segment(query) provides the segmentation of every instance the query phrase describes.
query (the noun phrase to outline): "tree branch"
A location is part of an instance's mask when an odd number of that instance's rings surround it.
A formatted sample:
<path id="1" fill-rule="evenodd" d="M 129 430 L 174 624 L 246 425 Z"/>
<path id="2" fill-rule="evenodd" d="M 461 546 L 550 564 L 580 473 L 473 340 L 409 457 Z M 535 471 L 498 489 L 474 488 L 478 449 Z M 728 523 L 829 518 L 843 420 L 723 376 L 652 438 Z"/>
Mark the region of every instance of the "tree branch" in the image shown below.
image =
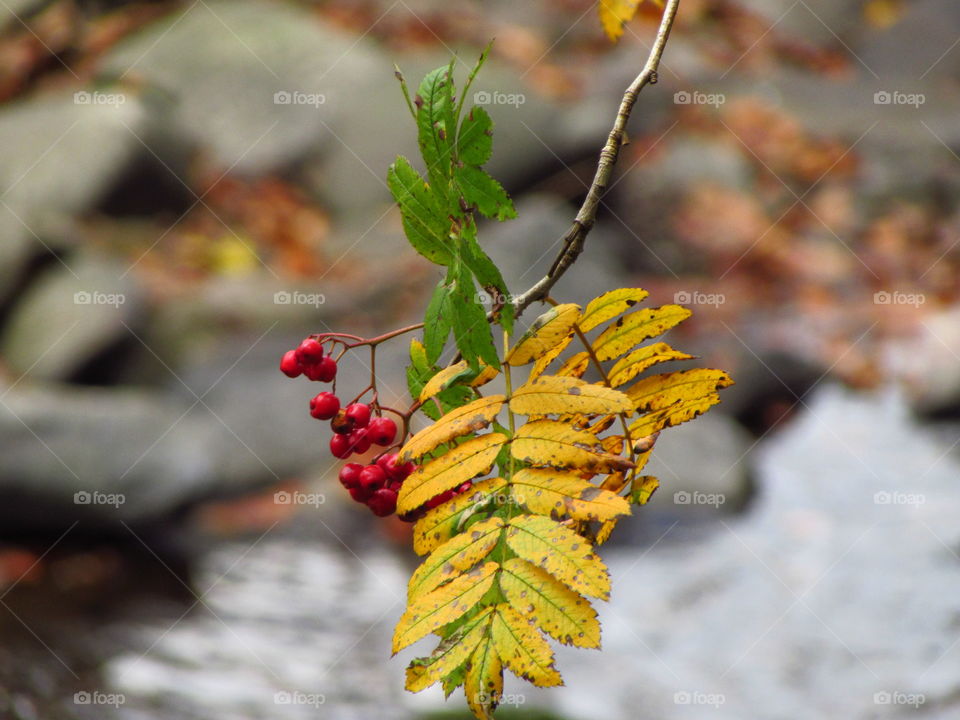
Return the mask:
<path id="1" fill-rule="evenodd" d="M 563 246 L 550 268 L 547 275 L 514 300 L 517 317 L 532 303 L 544 299 L 558 280 L 575 261 L 583 249 L 586 238 L 595 222 L 600 203 L 609 183 L 622 146 L 627 122 L 640 91 L 648 84 L 656 84 L 659 65 L 676 16 L 680 0 L 667 0 L 655 42 L 644 67 L 625 92 L 615 121 L 601 154 L 595 175 L 586 197 L 570 228 L 563 237 Z"/>

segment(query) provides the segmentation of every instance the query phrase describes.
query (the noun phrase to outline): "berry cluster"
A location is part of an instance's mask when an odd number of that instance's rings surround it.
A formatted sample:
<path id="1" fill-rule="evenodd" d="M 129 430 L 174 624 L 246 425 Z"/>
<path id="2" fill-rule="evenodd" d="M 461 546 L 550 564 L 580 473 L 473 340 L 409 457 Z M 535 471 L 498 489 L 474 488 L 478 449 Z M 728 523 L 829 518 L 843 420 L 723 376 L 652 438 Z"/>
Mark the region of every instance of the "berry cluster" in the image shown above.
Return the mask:
<path id="1" fill-rule="evenodd" d="M 364 455 L 373 446 L 388 448 L 397 440 L 397 425 L 395 421 L 382 415 L 382 409 L 375 400 L 369 404 L 355 401 L 341 408 L 341 399 L 334 392 L 322 391 L 309 401 L 309 412 L 312 417 L 319 420 L 329 420 L 333 433 L 329 445 L 331 454 L 338 459 L 347 459 L 354 455 Z M 383 517 L 395 512 L 398 493 L 403 480 L 417 468 L 413 463 L 396 465 L 397 453 L 384 453 L 371 464 L 348 463 L 340 471 L 340 481 L 349 491 L 353 499 L 368 506 L 374 514 Z M 284 353 L 279 367 L 286 376 L 293 378 L 303 375 L 312 381 L 331 382 L 336 378 L 337 364 L 335 358 L 324 349 L 324 343 L 313 337 L 308 337 L 297 348 Z"/>
<path id="2" fill-rule="evenodd" d="M 366 392 L 344 407 L 335 392 L 321 391 L 309 401 L 310 416 L 319 420 L 329 421 L 333 433 L 329 445 L 331 455 L 344 461 L 354 455 L 364 455 L 375 445 L 389 450 L 396 445 L 398 428 L 394 420 L 383 416 L 373 384 L 367 390 L 374 389 L 373 400 L 368 404 L 358 401 Z M 340 469 L 339 480 L 355 501 L 366 505 L 378 517 L 389 516 L 396 511 L 397 498 L 402 484 L 418 467 L 412 462 L 398 464 L 398 453 L 385 451 L 368 464 L 352 462 L 346 464 Z M 334 382 L 337 372 L 337 360 L 324 347 L 324 343 L 345 345 L 348 349 L 357 345 L 348 345 L 338 338 L 349 337 L 363 344 L 360 338 L 333 334 L 306 338 L 296 349 L 284 353 L 279 367 L 286 376 L 293 378 L 303 375 L 313 381 Z M 472 487 L 469 480 L 457 487 L 439 494 L 411 513 L 400 517 L 410 522 Z M 386 408 L 404 419 L 408 416 Z"/>

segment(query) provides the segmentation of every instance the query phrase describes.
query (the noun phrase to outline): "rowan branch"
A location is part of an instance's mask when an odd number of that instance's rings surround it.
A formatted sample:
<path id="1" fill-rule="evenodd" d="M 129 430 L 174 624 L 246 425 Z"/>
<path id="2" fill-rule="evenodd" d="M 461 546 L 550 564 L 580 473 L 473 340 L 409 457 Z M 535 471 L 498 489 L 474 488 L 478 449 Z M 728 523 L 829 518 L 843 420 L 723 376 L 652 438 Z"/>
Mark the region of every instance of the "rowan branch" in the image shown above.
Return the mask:
<path id="1" fill-rule="evenodd" d="M 587 236 L 594 225 L 601 201 L 608 186 L 623 143 L 627 123 L 640 91 L 648 84 L 656 84 L 659 65 L 676 16 L 680 0 L 667 0 L 655 41 L 644 67 L 624 93 L 616 118 L 600 157 L 595 175 L 586 197 L 571 226 L 562 239 L 563 245 L 546 276 L 514 300 L 516 316 L 520 315 L 529 305 L 546 297 L 556 283 L 582 252 Z"/>

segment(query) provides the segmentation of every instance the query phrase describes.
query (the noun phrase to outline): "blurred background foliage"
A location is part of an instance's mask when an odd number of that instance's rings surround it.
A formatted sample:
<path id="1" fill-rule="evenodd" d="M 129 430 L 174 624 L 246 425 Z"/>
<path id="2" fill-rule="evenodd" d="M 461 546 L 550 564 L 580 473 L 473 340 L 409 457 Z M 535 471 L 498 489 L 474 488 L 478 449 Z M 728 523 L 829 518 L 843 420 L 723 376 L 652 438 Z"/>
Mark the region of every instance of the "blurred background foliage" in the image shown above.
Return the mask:
<path id="1" fill-rule="evenodd" d="M 481 228 L 481 239 L 518 293 L 543 274 L 586 189 L 621 94 L 644 60 L 660 11 L 647 2 L 616 46 L 603 37 L 593 0 L 458 0 L 174 1 L 4 0 L 0 7 L 0 586 L 0 713 L 12 718 L 407 718 L 438 710 L 439 698 L 402 694 L 402 660 L 387 662 L 387 640 L 411 565 L 405 525 L 374 521 L 345 502 L 322 452 L 326 435 L 306 416 L 307 387 L 276 372 L 279 354 L 309 332 L 334 329 L 369 335 L 418 318 L 437 274 L 408 248 L 384 181 L 396 154 L 416 155 L 414 132 L 392 71 L 396 62 L 412 82 L 456 52 L 468 66 L 491 37 L 497 42 L 476 88 L 496 123 L 492 171 L 515 197 L 520 219 Z M 646 286 L 656 304 L 680 301 L 695 309 L 676 341 L 737 378 L 719 409 L 658 443 L 659 496 L 617 538 L 609 557 L 618 589 L 605 618 L 607 653 L 586 659 L 560 654 L 571 687 L 548 698 L 529 692 L 510 718 L 535 706 L 570 717 L 699 717 L 677 692 L 722 693 L 719 717 L 854 717 L 896 717 L 907 708 L 876 701 L 875 692 L 924 692 L 928 717 L 954 717 L 959 692 L 955 602 L 960 416 L 960 7 L 948 0 L 684 0 L 659 80 L 642 94 L 624 153 L 583 257 L 554 295 L 579 302 L 614 286 Z M 402 341 L 377 364 L 386 397 L 404 397 Z M 274 493 L 299 489 L 324 495 L 319 507 L 282 504 Z M 76 702 L 75 692 L 123 693 L 119 709 Z M 677 490 L 724 497 L 712 507 L 675 499 Z M 124 496 L 116 506 L 77 503 L 83 492 Z M 322 708 L 276 696 L 294 691 L 325 697 Z M 343 382 L 361 387 L 366 367 L 343 367 Z M 918 492 L 912 504 L 876 494 Z"/>

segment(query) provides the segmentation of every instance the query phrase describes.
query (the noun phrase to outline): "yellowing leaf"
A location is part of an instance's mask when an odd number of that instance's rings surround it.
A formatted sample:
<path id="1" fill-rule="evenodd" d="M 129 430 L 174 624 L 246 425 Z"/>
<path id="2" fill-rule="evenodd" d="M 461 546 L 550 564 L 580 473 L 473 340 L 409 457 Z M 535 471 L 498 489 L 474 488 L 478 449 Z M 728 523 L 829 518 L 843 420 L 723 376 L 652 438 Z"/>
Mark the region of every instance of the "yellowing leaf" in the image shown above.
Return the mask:
<path id="1" fill-rule="evenodd" d="M 502 663 L 494 645 L 492 637 L 488 635 L 482 639 L 468 663 L 464 684 L 464 691 L 469 708 L 479 720 L 493 720 L 493 713 L 502 697 L 503 685 Z"/>
<path id="2" fill-rule="evenodd" d="M 590 432 L 574 430 L 568 424 L 549 420 L 540 420 L 525 424 L 515 433 L 511 446 L 511 452 L 514 457 L 534 466 L 570 467 L 594 473 L 633 467 L 630 463 L 622 457 L 603 452 L 600 441 Z"/>
<path id="3" fill-rule="evenodd" d="M 627 392 L 639 411 L 648 413 L 630 425 L 631 437 L 639 437 L 652 435 L 665 427 L 677 425 L 699 415 L 720 401 L 718 390 L 733 384 L 732 379 L 724 371 L 711 369 L 693 369 L 644 378 L 631 387 Z"/>
<path id="4" fill-rule="evenodd" d="M 568 358 L 555 374 L 558 376 L 563 376 L 581 378 L 589 365 L 590 361 L 589 355 L 586 351 L 582 351 Z"/>
<path id="5" fill-rule="evenodd" d="M 460 361 L 436 373 L 424 386 L 420 393 L 418 400 L 422 403 L 446 389 L 456 382 L 457 380 L 470 374 L 470 369 L 468 365 L 465 361 Z"/>
<path id="6" fill-rule="evenodd" d="M 510 605 L 503 603 L 496 606 L 494 615 L 491 622 L 491 633 L 493 642 L 503 664 L 515 674 L 539 687 L 548 687 L 562 685 L 562 678 L 554 666 L 554 653 L 543 636 L 530 622 Z"/>
<path id="7" fill-rule="evenodd" d="M 623 25 L 633 18 L 642 0 L 600 0 L 598 11 L 604 30 L 611 41 L 616 41 L 623 33 Z"/>
<path id="8" fill-rule="evenodd" d="M 446 389 L 471 373 L 469 366 L 466 361 L 459 361 L 438 372 L 424 386 L 417 400 L 422 403 Z M 482 364 L 480 373 L 467 384 L 471 387 L 479 387 L 487 383 L 499 374 L 498 370 L 490 365 Z"/>
<path id="9" fill-rule="evenodd" d="M 536 625 L 563 644 L 597 649 L 600 645 L 600 626 L 595 613 L 588 600 L 559 581 L 543 569 L 520 558 L 513 558 L 503 564 L 500 579 L 500 588 L 511 605 L 522 615 L 533 621 Z"/>
<path id="10" fill-rule="evenodd" d="M 526 515 L 516 517 L 511 520 L 506 532 L 506 543 L 516 555 L 542 568 L 572 588 L 583 594 L 605 599 L 609 598 L 610 582 L 607 569 L 601 560 L 593 553 L 591 544 L 574 531 L 555 521 L 543 516 Z"/>
<path id="11" fill-rule="evenodd" d="M 400 462 L 416 459 L 454 438 L 479 430 L 487 426 L 500 410 L 506 398 L 502 395 L 494 395 L 475 400 L 442 416 L 438 421 L 417 433 L 404 445 L 400 452 Z"/>
<path id="12" fill-rule="evenodd" d="M 408 585 L 408 600 L 412 601 L 471 568 L 485 558 L 498 542 L 504 523 L 501 518 L 493 517 L 472 525 L 468 530 L 455 536 L 433 551 L 412 576 Z"/>
<path id="13" fill-rule="evenodd" d="M 553 347 L 537 359 L 529 373 L 528 379 L 532 380 L 540 376 L 546 369 L 568 346 L 575 336 L 575 333 L 571 331 L 569 334 Z"/>
<path id="14" fill-rule="evenodd" d="M 393 639 L 393 650 L 394 654 L 431 633 L 458 619 L 478 602 L 493 584 L 494 574 L 499 566 L 494 562 L 488 562 L 482 566 L 460 576 L 431 592 L 423 595 L 409 605 L 396 626 Z"/>
<path id="15" fill-rule="evenodd" d="M 688 318 L 692 314 L 689 309 L 676 305 L 666 305 L 658 308 L 640 310 L 622 317 L 603 331 L 593 344 L 593 349 L 599 360 L 604 361 L 612 359 L 630 351 L 637 345 L 645 340 L 658 336 Z"/>
<path id="16" fill-rule="evenodd" d="M 586 307 L 580 319 L 577 324 L 583 332 L 587 332 L 618 315 L 624 312 L 645 299 L 648 295 L 647 291 L 637 288 L 622 288 L 605 293 L 591 301 Z"/>
<path id="17" fill-rule="evenodd" d="M 420 467 L 404 481 L 399 494 L 397 505 L 398 512 L 402 514 L 415 510 L 435 496 L 460 485 L 465 481 L 488 472 L 492 466 L 501 446 L 507 441 L 507 437 L 499 433 L 489 433 L 467 440 L 438 458 Z"/>
<path id="18" fill-rule="evenodd" d="M 542 376 L 517 389 L 510 400 L 509 406 L 513 412 L 526 415 L 537 414 L 565 414 L 574 413 L 595 414 L 628 413 L 634 410 L 629 398 L 620 392 L 601 385 L 591 384 L 576 378 L 551 376 Z"/>
<path id="19" fill-rule="evenodd" d="M 617 361 L 607 375 L 612 387 L 617 387 L 628 382 L 644 371 L 656 364 L 669 361 L 694 359 L 693 355 L 674 350 L 667 343 L 659 342 L 637 349 Z"/>
<path id="20" fill-rule="evenodd" d="M 551 349 L 569 334 L 580 315 L 580 307 L 575 304 L 564 304 L 553 307 L 537 318 L 527 331 L 510 351 L 506 358 L 506 362 L 512 366 L 524 365 L 541 356 Z"/>
<path id="21" fill-rule="evenodd" d="M 485 633 L 489 633 L 490 617 L 493 611 L 493 606 L 485 609 L 469 620 L 451 636 L 442 641 L 428 658 L 412 661 L 406 672 L 406 689 L 412 692 L 420 692 L 455 671 L 467 661 L 483 638 Z"/>
<path id="22" fill-rule="evenodd" d="M 510 491 L 515 501 L 527 507 L 531 512 L 556 518 L 567 516 L 580 521 L 607 521 L 619 516 L 630 514 L 630 508 L 625 499 L 587 482 L 574 473 L 551 469 L 522 468 L 513 475 Z"/>
<path id="23" fill-rule="evenodd" d="M 498 495 L 506 495 L 507 483 L 503 478 L 490 478 L 474 484 L 470 491 L 456 496 L 451 500 L 429 511 L 413 525 L 413 543 L 415 552 L 421 555 L 428 553 L 454 536 L 463 515 L 468 508 Z"/>
<path id="24" fill-rule="evenodd" d="M 646 504 L 655 491 L 659 488 L 660 484 L 658 479 L 653 476 L 636 476 L 631 483 L 630 497 L 630 501 L 635 504 L 642 505 Z"/>

